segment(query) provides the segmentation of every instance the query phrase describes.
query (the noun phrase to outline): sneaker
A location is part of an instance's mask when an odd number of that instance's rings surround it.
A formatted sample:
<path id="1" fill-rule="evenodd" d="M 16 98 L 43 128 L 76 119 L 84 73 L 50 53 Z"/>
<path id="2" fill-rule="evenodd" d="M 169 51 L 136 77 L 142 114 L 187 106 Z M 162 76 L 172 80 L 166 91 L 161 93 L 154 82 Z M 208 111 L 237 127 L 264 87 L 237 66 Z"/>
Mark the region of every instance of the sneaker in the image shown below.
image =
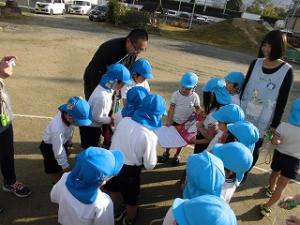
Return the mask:
<path id="1" fill-rule="evenodd" d="M 131 220 L 133 219 L 130 219 L 126 216 L 125 216 L 122 221 L 122 225 L 133 225 L 135 223 L 135 219 Z"/>
<path id="2" fill-rule="evenodd" d="M 270 190 L 269 186 L 267 187 L 265 187 L 265 195 L 270 198 L 271 198 L 274 192 Z"/>
<path id="3" fill-rule="evenodd" d="M 122 221 L 122 220 L 126 214 L 126 208 L 122 207 L 120 209 L 113 213 L 115 214 L 114 218 L 115 222 L 119 222 Z"/>
<path id="4" fill-rule="evenodd" d="M 261 215 L 269 217 L 267 216 L 271 216 L 270 215 L 272 211 L 271 212 L 271 208 L 268 207 L 264 204 L 260 205 L 260 211 Z"/>
<path id="5" fill-rule="evenodd" d="M 158 158 L 158 162 L 160 163 L 164 163 L 169 160 L 169 158 L 170 154 L 166 152 L 164 152 L 163 155 Z"/>
<path id="6" fill-rule="evenodd" d="M 173 166 L 178 166 L 180 163 L 179 159 L 181 158 L 179 156 L 175 156 L 174 154 L 174 158 L 173 156 L 171 164 Z"/>
<path id="7" fill-rule="evenodd" d="M 11 185 L 3 185 L 2 187 L 3 191 L 10 192 L 14 194 L 18 197 L 24 198 L 29 196 L 31 194 L 31 190 L 23 184 L 20 182 L 16 181 L 15 184 Z"/>

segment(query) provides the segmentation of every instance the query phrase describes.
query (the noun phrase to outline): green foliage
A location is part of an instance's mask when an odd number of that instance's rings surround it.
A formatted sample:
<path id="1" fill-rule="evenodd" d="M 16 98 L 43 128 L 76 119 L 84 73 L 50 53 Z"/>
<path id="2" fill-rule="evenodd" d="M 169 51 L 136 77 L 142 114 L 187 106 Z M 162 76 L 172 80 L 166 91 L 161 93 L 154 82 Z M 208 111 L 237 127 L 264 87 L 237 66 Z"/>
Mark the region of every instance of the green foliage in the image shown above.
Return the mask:
<path id="1" fill-rule="evenodd" d="M 149 16 L 150 16 L 148 12 L 140 11 L 133 9 L 129 9 L 131 10 L 126 11 L 125 15 L 123 15 L 121 19 L 123 24 L 128 26 L 132 28 L 145 28 L 147 24 L 149 21 Z"/>
<path id="2" fill-rule="evenodd" d="M 106 18 L 107 16 L 107 21 L 116 25 L 120 24 L 121 22 L 121 18 L 126 14 L 127 10 L 128 10 L 126 6 L 122 4 L 117 0 L 110 0 L 108 3 L 108 10 Z"/>
<path id="3" fill-rule="evenodd" d="M 227 4 L 227 9 L 238 11 L 241 11 L 241 9 L 243 5 L 243 1 L 241 0 L 229 0 Z"/>
<path id="4" fill-rule="evenodd" d="M 269 5 L 267 6 L 266 6 L 262 12 L 262 15 L 265 16 L 273 17 L 278 18 L 284 18 L 285 16 L 285 10 L 283 8 L 274 6 L 273 5 Z"/>

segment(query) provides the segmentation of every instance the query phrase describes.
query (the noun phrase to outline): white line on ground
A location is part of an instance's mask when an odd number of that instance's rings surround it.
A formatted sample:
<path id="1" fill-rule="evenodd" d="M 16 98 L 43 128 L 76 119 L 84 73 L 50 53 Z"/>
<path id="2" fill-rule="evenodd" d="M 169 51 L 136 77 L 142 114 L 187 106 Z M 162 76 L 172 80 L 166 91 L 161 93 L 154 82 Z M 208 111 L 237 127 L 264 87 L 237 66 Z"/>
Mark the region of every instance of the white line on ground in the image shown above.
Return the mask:
<path id="1" fill-rule="evenodd" d="M 16 114 L 14 114 L 14 116 L 19 117 L 33 118 L 46 119 L 52 119 L 52 117 L 43 116 L 31 115 Z"/>
<path id="2" fill-rule="evenodd" d="M 14 114 L 14 116 L 19 117 L 31 118 L 46 119 L 52 119 L 52 117 L 43 116 L 31 115 L 18 114 Z M 266 173 L 270 173 L 270 170 L 268 170 L 255 166 L 253 167 L 258 170 Z M 300 182 L 293 180 L 290 181 L 294 183 L 295 183 L 299 185 L 300 185 Z M 189 148 L 192 148 L 192 146 L 190 145 L 186 146 Z"/>

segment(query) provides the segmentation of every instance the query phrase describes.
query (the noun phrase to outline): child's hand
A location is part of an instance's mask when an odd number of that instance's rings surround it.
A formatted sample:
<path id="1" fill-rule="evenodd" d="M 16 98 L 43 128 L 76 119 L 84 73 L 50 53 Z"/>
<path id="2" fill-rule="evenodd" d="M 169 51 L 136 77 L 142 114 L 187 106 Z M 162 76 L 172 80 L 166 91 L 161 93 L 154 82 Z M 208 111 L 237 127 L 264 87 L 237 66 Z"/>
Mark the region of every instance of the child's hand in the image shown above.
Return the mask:
<path id="1" fill-rule="evenodd" d="M 289 216 L 286 221 L 286 225 L 300 225 L 300 218 L 298 218 L 294 216 Z"/>
<path id="2" fill-rule="evenodd" d="M 202 121 L 201 122 L 197 122 L 196 124 L 197 130 L 201 130 L 199 129 L 204 128 L 204 125 Z"/>
<path id="3" fill-rule="evenodd" d="M 17 58 L 14 56 L 6 56 L 2 58 L 0 62 L 0 77 L 5 79 L 6 78 L 12 75 L 13 73 L 13 69 L 11 64 L 9 64 L 9 61 L 14 58 Z"/>
<path id="4" fill-rule="evenodd" d="M 193 138 L 193 140 L 192 138 L 188 144 L 196 144 L 196 137 Z"/>
<path id="5" fill-rule="evenodd" d="M 112 115 L 111 118 L 111 120 L 110 125 L 113 126 L 115 125 L 115 119 Z"/>
<path id="6" fill-rule="evenodd" d="M 63 171 L 63 172 L 67 172 L 71 171 L 70 167 L 66 167 L 68 168 L 64 168 Z"/>
<path id="7" fill-rule="evenodd" d="M 287 210 L 290 210 L 291 209 L 290 204 L 291 201 L 295 201 L 298 205 L 300 200 L 299 198 L 298 200 L 299 196 L 289 196 L 285 198 L 279 203 L 279 207 L 283 208 Z"/>

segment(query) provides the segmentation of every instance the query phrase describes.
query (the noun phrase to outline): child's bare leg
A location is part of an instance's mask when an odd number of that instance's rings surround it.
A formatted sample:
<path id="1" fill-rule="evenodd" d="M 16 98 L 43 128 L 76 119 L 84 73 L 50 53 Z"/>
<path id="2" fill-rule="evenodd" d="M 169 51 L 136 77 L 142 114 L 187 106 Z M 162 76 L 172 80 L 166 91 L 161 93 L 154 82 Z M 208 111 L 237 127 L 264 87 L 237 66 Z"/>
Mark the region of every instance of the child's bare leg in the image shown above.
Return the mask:
<path id="1" fill-rule="evenodd" d="M 273 194 L 272 195 L 272 196 L 266 204 L 267 207 L 271 207 L 274 204 L 280 199 L 283 192 L 288 183 L 289 183 L 290 179 L 281 175 L 278 179 L 277 182 L 275 190 Z"/>
<path id="2" fill-rule="evenodd" d="M 134 219 L 137 215 L 137 209 L 138 209 L 137 205 L 126 205 L 127 213 L 127 217 L 132 220 L 134 220 Z"/>
<path id="3" fill-rule="evenodd" d="M 272 172 L 269 178 L 269 188 L 271 192 L 274 192 L 276 187 L 276 184 L 280 175 L 280 171 L 272 171 Z"/>
<path id="4" fill-rule="evenodd" d="M 123 201 L 123 198 L 120 192 L 109 192 L 104 189 L 106 193 L 108 193 L 111 198 L 113 202 L 114 206 L 115 209 L 119 209 L 122 205 Z"/>
<path id="5" fill-rule="evenodd" d="M 176 149 L 176 153 L 175 153 L 174 157 L 178 157 L 180 154 L 182 148 L 181 147 Z"/>
<path id="6" fill-rule="evenodd" d="M 165 154 L 169 155 L 170 149 L 171 148 L 166 148 L 165 153 Z"/>
<path id="7" fill-rule="evenodd" d="M 53 185 L 57 183 L 60 179 L 62 175 L 62 172 L 58 172 L 60 173 L 49 174 L 50 179 Z"/>

